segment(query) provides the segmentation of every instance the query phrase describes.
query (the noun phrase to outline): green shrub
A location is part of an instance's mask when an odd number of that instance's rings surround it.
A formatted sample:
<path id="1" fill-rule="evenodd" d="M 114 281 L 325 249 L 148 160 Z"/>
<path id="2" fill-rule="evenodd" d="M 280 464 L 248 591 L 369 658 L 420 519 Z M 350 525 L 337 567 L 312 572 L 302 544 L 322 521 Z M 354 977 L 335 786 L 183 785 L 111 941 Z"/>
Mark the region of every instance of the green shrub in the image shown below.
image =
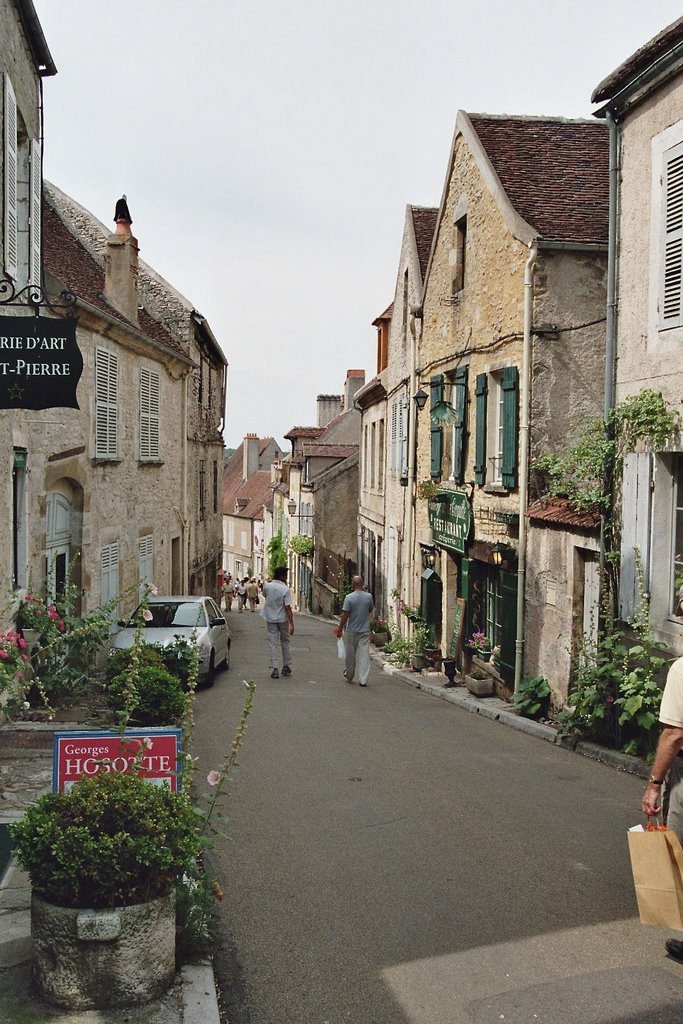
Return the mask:
<path id="1" fill-rule="evenodd" d="M 197 659 L 196 648 L 193 641 L 178 635 L 170 642 L 164 645 L 150 644 L 141 644 L 138 656 L 138 666 L 143 667 L 152 667 L 161 668 L 175 676 L 186 686 L 195 670 Z M 134 647 L 117 650 L 110 655 L 105 670 L 105 676 L 108 683 L 129 669 L 133 656 Z"/>
<path id="2" fill-rule="evenodd" d="M 178 677 L 153 664 L 146 664 L 140 668 L 135 681 L 135 692 L 130 694 L 128 688 L 130 683 L 128 675 L 124 672 L 113 678 L 107 689 L 107 699 L 109 706 L 116 710 L 123 711 L 127 706 L 132 720 L 142 725 L 155 726 L 171 725 L 179 722 L 183 714 L 185 702 L 183 686 Z"/>
<path id="3" fill-rule="evenodd" d="M 117 650 L 111 654 L 106 664 L 105 673 L 107 684 L 111 684 L 116 677 L 122 674 L 129 668 L 133 654 L 133 647 Z M 163 660 L 160 647 L 153 645 L 141 645 L 138 664 L 142 667 L 154 667 L 162 669 L 166 667 Z"/>
<path id="4" fill-rule="evenodd" d="M 543 677 L 538 676 L 523 679 L 519 690 L 514 696 L 513 701 L 521 716 L 533 719 L 546 718 L 549 710 L 551 694 L 551 689 L 547 680 Z"/>
<path id="5" fill-rule="evenodd" d="M 61 906 L 99 908 L 140 903 L 169 894 L 182 874 L 191 870 L 200 846 L 197 814 L 185 795 L 172 793 L 168 787 L 152 785 L 133 772 L 100 773 L 92 778 L 79 780 L 67 793 L 47 793 L 28 809 L 22 821 L 11 826 L 11 841 L 20 863 L 29 874 L 33 888 L 40 897 Z"/>

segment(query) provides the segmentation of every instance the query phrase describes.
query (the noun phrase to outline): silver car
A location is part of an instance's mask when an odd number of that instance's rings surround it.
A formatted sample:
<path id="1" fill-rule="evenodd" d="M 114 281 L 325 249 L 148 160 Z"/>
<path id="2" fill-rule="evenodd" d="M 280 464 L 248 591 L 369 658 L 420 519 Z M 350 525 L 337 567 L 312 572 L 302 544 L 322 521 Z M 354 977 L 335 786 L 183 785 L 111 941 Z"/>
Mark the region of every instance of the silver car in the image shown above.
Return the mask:
<path id="1" fill-rule="evenodd" d="M 201 680 L 209 685 L 213 683 L 215 669 L 229 666 L 231 637 L 226 619 L 214 601 L 208 596 L 155 596 L 148 597 L 147 606 L 152 618 L 143 622 L 142 641 L 147 644 L 167 645 L 176 638 L 195 639 L 199 657 L 199 675 Z M 133 646 L 138 608 L 126 625 L 112 636 L 112 647 L 116 650 L 129 648 Z"/>

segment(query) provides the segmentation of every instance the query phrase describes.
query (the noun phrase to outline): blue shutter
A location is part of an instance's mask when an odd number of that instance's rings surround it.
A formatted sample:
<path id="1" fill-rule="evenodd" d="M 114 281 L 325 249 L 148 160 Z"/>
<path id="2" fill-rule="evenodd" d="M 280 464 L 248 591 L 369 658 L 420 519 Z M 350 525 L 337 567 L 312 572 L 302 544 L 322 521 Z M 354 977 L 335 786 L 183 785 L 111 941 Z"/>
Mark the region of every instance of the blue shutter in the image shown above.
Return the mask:
<path id="1" fill-rule="evenodd" d="M 517 488 L 518 451 L 518 367 L 508 367 L 503 370 L 502 379 L 503 401 L 503 444 L 501 478 L 503 486 L 509 488 Z"/>
<path id="2" fill-rule="evenodd" d="M 433 479 L 440 479 L 442 470 L 443 440 L 443 428 L 439 425 L 434 425 L 430 418 L 431 446 L 431 467 L 430 474 Z M 440 374 L 430 378 L 430 411 L 443 400 L 444 384 L 444 376 Z"/>
<path id="3" fill-rule="evenodd" d="M 474 465 L 475 483 L 484 484 L 486 480 L 486 432 L 488 383 L 486 373 L 477 374 L 475 385 L 476 418 L 475 437 L 475 461 Z"/>

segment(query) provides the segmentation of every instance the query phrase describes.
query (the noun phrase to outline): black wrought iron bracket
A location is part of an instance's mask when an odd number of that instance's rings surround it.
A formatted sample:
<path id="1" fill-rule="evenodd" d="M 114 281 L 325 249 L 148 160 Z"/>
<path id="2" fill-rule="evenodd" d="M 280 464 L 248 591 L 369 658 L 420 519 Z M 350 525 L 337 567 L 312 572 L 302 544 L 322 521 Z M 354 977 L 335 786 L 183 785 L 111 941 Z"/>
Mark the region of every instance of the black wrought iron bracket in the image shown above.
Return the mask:
<path id="1" fill-rule="evenodd" d="M 17 291 L 12 281 L 6 280 L 0 280 L 0 307 L 32 308 L 35 316 L 39 316 L 43 307 L 44 307 L 55 315 L 62 318 L 75 316 L 77 296 L 68 289 L 63 290 L 59 296 L 50 298 L 41 286 L 35 285 L 29 285 Z"/>

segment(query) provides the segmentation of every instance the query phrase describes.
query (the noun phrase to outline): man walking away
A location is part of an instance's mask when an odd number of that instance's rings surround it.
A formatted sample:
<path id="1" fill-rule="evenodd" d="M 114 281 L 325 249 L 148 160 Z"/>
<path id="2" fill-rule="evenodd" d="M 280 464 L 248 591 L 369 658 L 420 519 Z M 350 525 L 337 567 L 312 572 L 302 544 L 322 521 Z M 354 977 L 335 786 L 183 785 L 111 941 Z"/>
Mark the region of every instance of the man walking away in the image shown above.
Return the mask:
<path id="1" fill-rule="evenodd" d="M 345 648 L 346 654 L 344 675 L 349 683 L 353 683 L 357 663 L 359 675 L 359 686 L 366 687 L 370 669 L 369 635 L 370 631 L 370 622 L 374 607 L 372 596 L 364 589 L 364 582 L 362 576 L 354 576 L 352 581 L 353 591 L 345 597 L 338 627 L 334 631 L 335 635 L 340 638 L 346 626 Z"/>
<path id="2" fill-rule="evenodd" d="M 249 602 L 250 610 L 253 614 L 255 610 L 259 594 L 258 585 L 255 578 L 251 578 L 246 585 L 246 590 L 247 598 Z"/>
<path id="3" fill-rule="evenodd" d="M 279 647 L 282 655 L 282 676 L 291 676 L 291 657 L 289 637 L 294 634 L 294 625 L 292 609 L 292 595 L 286 581 L 288 571 L 286 567 L 278 567 L 273 571 L 274 581 L 263 584 L 264 604 L 260 614 L 266 622 L 270 656 L 271 678 L 279 679 L 278 661 Z"/>

